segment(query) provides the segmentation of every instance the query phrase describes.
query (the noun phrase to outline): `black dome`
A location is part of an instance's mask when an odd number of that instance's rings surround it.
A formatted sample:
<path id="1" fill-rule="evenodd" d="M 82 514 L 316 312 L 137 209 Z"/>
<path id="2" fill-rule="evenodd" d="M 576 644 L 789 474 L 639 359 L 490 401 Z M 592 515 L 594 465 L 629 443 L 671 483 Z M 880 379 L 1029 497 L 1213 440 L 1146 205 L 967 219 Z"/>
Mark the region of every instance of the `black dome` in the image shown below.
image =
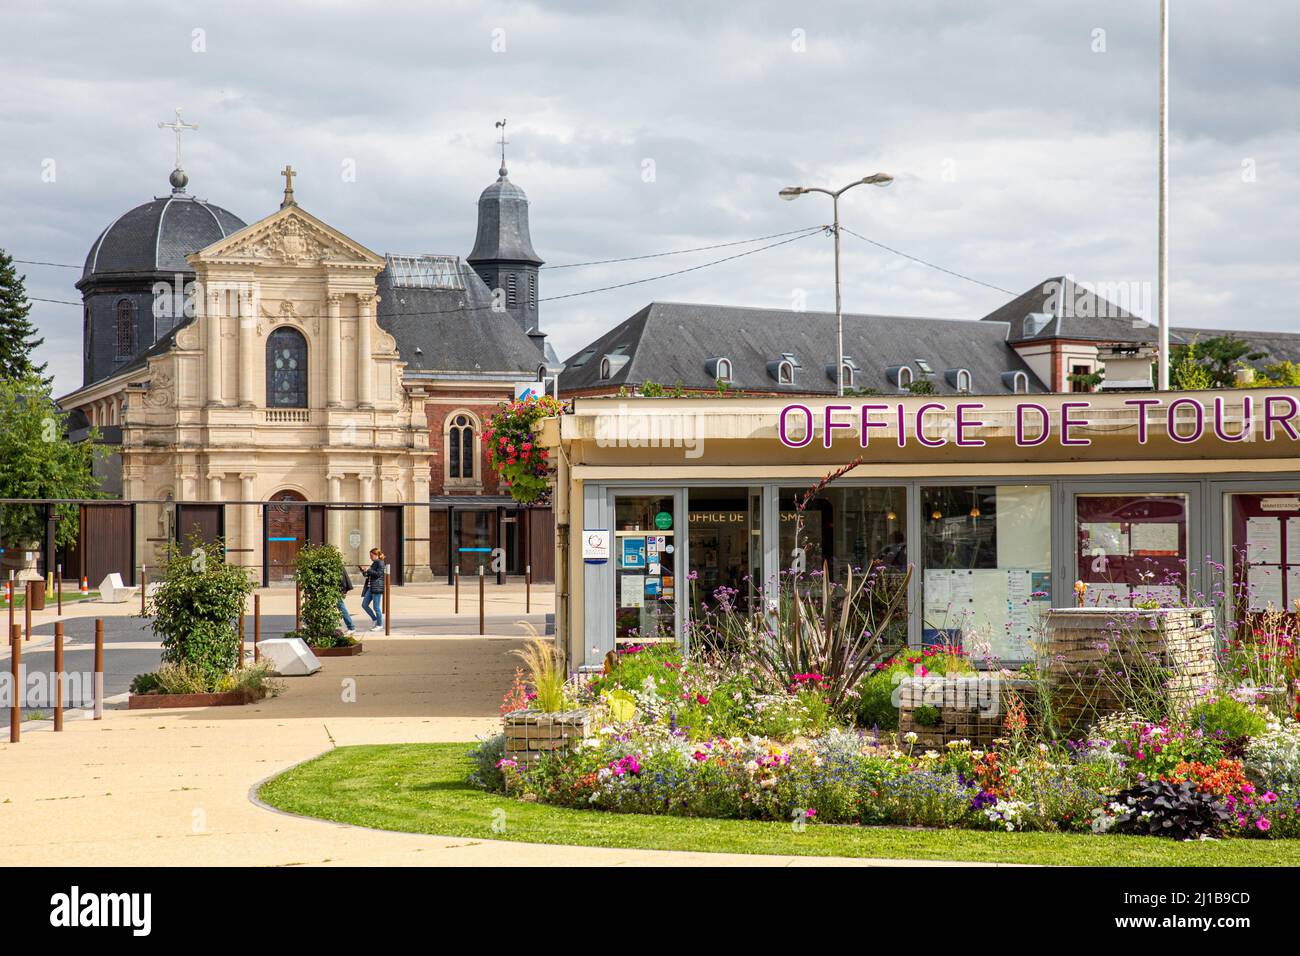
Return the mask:
<path id="1" fill-rule="evenodd" d="M 96 275 L 112 275 L 193 272 L 185 257 L 245 227 L 246 223 L 222 207 L 179 193 L 140 205 L 125 213 L 107 227 L 92 245 L 85 262 L 82 283 Z"/>
<path id="2" fill-rule="evenodd" d="M 478 227 L 474 246 L 466 261 L 472 264 L 501 261 L 517 262 L 539 265 L 543 262 L 533 249 L 529 226 L 528 200 L 523 190 L 509 181 L 503 163 L 498 180 L 487 187 L 480 196 L 478 203 Z"/>

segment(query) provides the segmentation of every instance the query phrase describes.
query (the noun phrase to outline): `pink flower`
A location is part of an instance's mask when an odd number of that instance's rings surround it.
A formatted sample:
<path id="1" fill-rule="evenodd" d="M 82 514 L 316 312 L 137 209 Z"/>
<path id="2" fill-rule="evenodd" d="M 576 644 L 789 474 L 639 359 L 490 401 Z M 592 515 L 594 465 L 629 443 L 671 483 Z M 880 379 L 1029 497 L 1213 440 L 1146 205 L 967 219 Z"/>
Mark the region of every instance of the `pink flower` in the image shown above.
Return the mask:
<path id="1" fill-rule="evenodd" d="M 1259 831 L 1263 832 L 1267 832 L 1271 826 L 1270 821 L 1266 818 L 1262 817 L 1257 820 L 1256 825 Z"/>
<path id="2" fill-rule="evenodd" d="M 706 695 L 702 694 L 696 694 L 696 700 L 701 706 L 705 706 L 709 703 L 709 699 Z"/>

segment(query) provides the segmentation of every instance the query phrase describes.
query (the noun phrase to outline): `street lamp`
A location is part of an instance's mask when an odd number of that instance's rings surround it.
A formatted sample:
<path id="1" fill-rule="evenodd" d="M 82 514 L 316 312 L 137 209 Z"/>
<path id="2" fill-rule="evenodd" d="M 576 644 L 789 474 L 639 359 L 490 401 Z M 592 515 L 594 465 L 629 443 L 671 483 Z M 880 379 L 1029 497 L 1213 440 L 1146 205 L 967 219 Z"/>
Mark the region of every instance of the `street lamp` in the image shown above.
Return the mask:
<path id="1" fill-rule="evenodd" d="M 840 266 L 840 236 L 838 206 L 840 196 L 856 186 L 863 185 L 887 186 L 893 181 L 893 177 L 885 173 L 876 173 L 850 183 L 836 191 L 815 187 L 792 186 L 781 189 L 779 195 L 783 200 L 791 201 L 807 193 L 817 192 L 831 196 L 833 203 L 833 221 L 835 276 L 835 302 L 837 325 L 837 352 L 838 356 L 836 366 L 837 394 L 842 397 L 844 393 L 844 366 L 843 321 L 841 295 Z"/>

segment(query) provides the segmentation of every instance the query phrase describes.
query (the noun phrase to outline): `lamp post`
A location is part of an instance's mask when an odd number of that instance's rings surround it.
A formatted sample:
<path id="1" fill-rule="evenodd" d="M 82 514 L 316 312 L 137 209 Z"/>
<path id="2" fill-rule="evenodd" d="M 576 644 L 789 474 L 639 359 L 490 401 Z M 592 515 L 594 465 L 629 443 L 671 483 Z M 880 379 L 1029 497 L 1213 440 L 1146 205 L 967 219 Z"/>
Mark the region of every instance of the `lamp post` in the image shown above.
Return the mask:
<path id="1" fill-rule="evenodd" d="M 790 201 L 806 193 L 817 192 L 831 196 L 833 203 L 833 218 L 835 285 L 835 305 L 837 325 L 837 356 L 836 367 L 837 395 L 844 396 L 844 374 L 843 317 L 842 310 L 840 268 L 840 236 L 838 206 L 840 196 L 856 186 L 863 185 L 887 186 L 893 181 L 893 177 L 885 173 L 876 173 L 850 183 L 838 190 L 833 191 L 818 187 L 803 187 L 795 186 L 783 188 L 779 193 L 780 198 Z"/>
<path id="2" fill-rule="evenodd" d="M 1158 389 L 1166 392 L 1170 387 L 1170 361 L 1168 282 L 1168 195 L 1169 189 L 1168 154 L 1168 103 L 1169 17 L 1168 0 L 1161 0 L 1160 23 L 1159 131 L 1158 138 L 1158 252 L 1157 273 Z"/>

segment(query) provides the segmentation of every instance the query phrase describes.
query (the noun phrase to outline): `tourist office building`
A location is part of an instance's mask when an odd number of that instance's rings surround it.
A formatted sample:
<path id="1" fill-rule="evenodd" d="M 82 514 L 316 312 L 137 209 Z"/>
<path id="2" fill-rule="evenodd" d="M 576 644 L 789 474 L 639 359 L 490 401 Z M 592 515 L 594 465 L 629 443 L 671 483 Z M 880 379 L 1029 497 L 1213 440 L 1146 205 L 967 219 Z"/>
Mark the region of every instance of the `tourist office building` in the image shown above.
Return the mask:
<path id="1" fill-rule="evenodd" d="M 801 560 L 810 573 L 876 568 L 901 580 L 908 567 L 906 635 L 910 644 L 953 642 L 1005 663 L 1026 659 L 1043 609 L 1076 603 L 1076 581 L 1086 582 L 1086 603 L 1118 606 L 1195 600 L 1198 593 L 1241 592 L 1245 610 L 1293 608 L 1300 595 L 1300 390 L 1241 389 L 1205 392 L 870 396 L 858 398 L 576 398 L 571 412 L 548 424 L 543 438 L 562 449 L 556 496 L 560 538 L 559 611 L 572 666 L 597 664 L 614 647 L 669 637 L 688 642 L 687 620 L 701 599 L 758 609 L 780 575 Z M 798 503 L 816 483 L 860 458 L 860 463 L 821 489 L 799 514 Z"/>

